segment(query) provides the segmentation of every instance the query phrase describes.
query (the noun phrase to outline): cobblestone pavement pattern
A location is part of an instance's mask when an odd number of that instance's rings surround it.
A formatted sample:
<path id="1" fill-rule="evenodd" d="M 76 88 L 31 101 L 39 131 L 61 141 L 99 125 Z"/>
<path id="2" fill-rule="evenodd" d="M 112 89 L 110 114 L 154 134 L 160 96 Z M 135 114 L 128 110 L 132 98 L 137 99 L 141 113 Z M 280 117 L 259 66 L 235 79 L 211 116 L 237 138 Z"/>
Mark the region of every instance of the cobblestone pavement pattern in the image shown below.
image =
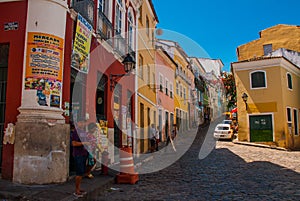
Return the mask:
<path id="1" fill-rule="evenodd" d="M 115 184 L 100 194 L 86 198 L 89 200 L 172 200 L 300 200 L 300 152 L 291 152 L 279 150 L 234 144 L 228 141 L 218 141 L 215 148 L 207 157 L 202 160 L 198 159 L 199 151 L 208 127 L 200 129 L 193 144 L 183 157 L 172 165 L 158 172 L 141 175 L 138 183 L 134 185 L 126 184 Z M 146 165 L 153 166 L 150 161 Z"/>

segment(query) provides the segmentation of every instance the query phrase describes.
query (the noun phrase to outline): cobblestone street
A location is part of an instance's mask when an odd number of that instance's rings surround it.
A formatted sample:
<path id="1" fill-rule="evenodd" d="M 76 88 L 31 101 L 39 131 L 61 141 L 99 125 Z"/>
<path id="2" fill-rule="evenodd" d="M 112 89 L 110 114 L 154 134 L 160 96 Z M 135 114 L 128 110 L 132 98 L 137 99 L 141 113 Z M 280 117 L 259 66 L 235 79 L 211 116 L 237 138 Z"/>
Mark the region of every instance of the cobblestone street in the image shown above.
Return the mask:
<path id="1" fill-rule="evenodd" d="M 208 129 L 207 127 L 199 130 L 194 142 L 188 151 L 182 157 L 169 167 L 158 172 L 141 175 L 138 183 L 134 185 L 126 184 L 119 185 L 115 184 L 100 194 L 86 198 L 92 200 L 300 200 L 300 152 L 292 152 L 235 144 L 229 141 L 218 141 L 215 148 L 208 156 L 201 160 L 198 157 L 200 148 L 204 140 L 204 137 Z M 152 160 L 142 166 L 153 166 Z M 213 135 L 209 131 L 207 135 Z"/>

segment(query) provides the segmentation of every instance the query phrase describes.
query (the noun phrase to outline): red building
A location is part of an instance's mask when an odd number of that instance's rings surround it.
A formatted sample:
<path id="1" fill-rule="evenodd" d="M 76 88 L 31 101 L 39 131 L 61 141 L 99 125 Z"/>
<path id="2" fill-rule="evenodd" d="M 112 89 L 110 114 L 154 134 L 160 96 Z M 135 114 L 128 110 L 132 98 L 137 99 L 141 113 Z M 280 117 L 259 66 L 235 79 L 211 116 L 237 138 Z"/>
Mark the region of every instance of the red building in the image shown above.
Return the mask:
<path id="1" fill-rule="evenodd" d="M 22 183 L 54 183 L 66 181 L 69 174 L 69 158 L 70 140 L 69 121 L 84 117 L 90 122 L 107 121 L 107 137 L 112 144 L 118 147 L 125 145 L 132 145 L 134 110 L 135 76 L 125 72 L 123 61 L 128 52 L 135 59 L 135 28 L 137 4 L 130 0 L 72 0 L 39 1 L 29 0 L 23 1 L 6 1 L 0 4 L 0 22 L 3 26 L 0 30 L 0 149 L 0 158 L 2 178 Z M 13 132 L 4 132 L 9 124 L 14 128 Z M 113 147 L 108 147 L 109 154 L 114 155 Z M 30 179 L 28 175 L 37 175 Z M 59 176 L 54 172 L 60 172 Z M 48 169 L 46 173 L 44 168 Z"/>

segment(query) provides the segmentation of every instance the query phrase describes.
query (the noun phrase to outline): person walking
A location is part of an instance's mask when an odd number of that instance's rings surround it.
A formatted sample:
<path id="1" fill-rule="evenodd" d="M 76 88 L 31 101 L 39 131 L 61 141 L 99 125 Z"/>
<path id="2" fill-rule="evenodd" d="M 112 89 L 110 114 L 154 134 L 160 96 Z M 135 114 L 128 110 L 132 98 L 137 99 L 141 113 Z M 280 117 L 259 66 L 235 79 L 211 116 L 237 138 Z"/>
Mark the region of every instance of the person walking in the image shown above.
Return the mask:
<path id="1" fill-rule="evenodd" d="M 76 168 L 75 187 L 75 191 L 74 196 L 78 197 L 82 197 L 87 193 L 83 190 L 81 190 L 80 185 L 81 185 L 82 177 L 85 175 L 86 171 L 86 163 L 88 155 L 88 152 L 84 145 L 88 145 L 89 143 L 87 140 L 87 134 L 84 130 L 85 124 L 85 120 L 81 120 L 77 122 L 77 126 L 72 136 L 73 155 L 75 163 Z"/>
<path id="2" fill-rule="evenodd" d="M 154 152 L 155 147 L 156 143 L 156 133 L 155 124 L 151 124 L 150 133 L 150 151 L 151 153 Z"/>
<path id="3" fill-rule="evenodd" d="M 159 126 L 157 126 L 155 137 L 156 139 L 156 151 L 158 151 L 158 146 L 160 141 L 160 137 L 159 133 L 160 131 L 159 130 Z"/>
<path id="4" fill-rule="evenodd" d="M 89 142 L 88 151 L 87 166 L 87 170 L 86 177 L 90 178 L 91 179 L 95 177 L 91 174 L 91 172 L 94 168 L 95 170 L 96 164 L 96 157 L 97 141 L 97 137 L 96 137 L 98 133 L 97 132 L 97 127 L 96 123 L 93 122 L 88 124 L 88 131 L 87 138 Z"/>

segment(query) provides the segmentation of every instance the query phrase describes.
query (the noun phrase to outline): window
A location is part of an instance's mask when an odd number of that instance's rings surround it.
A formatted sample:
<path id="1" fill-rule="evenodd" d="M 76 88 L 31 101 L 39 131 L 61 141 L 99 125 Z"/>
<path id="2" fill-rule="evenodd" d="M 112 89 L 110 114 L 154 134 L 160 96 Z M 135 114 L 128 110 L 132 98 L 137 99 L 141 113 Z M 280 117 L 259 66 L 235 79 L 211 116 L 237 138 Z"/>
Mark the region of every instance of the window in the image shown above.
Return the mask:
<path id="1" fill-rule="evenodd" d="M 183 95 L 182 89 L 182 85 L 180 85 L 180 97 L 184 96 Z"/>
<path id="2" fill-rule="evenodd" d="M 160 73 L 159 75 L 159 79 L 160 87 L 160 91 L 163 92 L 163 77 Z"/>
<path id="3" fill-rule="evenodd" d="M 297 109 L 294 109 L 293 111 L 294 115 L 293 113 L 294 119 L 294 131 L 295 135 L 298 135 L 299 134 L 298 123 L 299 125 L 298 118 L 298 113 Z"/>
<path id="4" fill-rule="evenodd" d="M 99 0 L 98 3 L 98 8 L 100 12 L 104 13 L 105 16 L 108 17 L 109 7 L 108 8 L 109 4 L 107 1 L 108 0 Z"/>
<path id="5" fill-rule="evenodd" d="M 149 25 L 150 27 L 149 23 L 149 19 L 147 15 L 146 17 L 146 33 L 148 37 L 150 37 L 149 35 L 150 31 L 149 33 Z"/>
<path id="6" fill-rule="evenodd" d="M 152 80 L 151 85 L 152 83 L 153 87 L 152 89 L 155 91 L 156 86 L 155 85 L 156 81 L 155 77 L 155 73 L 153 71 L 152 76 Z"/>
<path id="7" fill-rule="evenodd" d="M 266 75 L 265 71 L 255 71 L 250 73 L 251 77 L 250 82 L 251 80 L 251 87 L 252 89 L 259 88 L 264 88 L 268 87 L 266 85 Z"/>
<path id="8" fill-rule="evenodd" d="M 115 24 L 116 28 L 116 32 L 117 34 L 121 34 L 122 30 L 122 13 L 123 15 L 122 11 L 123 9 L 122 0 L 117 0 L 116 7 L 116 24 L 115 22 L 116 26 Z"/>
<path id="9" fill-rule="evenodd" d="M 150 78 L 151 80 L 150 75 L 151 77 L 150 72 L 150 67 L 151 66 L 147 65 L 147 83 L 149 86 L 151 81 Z"/>
<path id="10" fill-rule="evenodd" d="M 143 58 L 140 54 L 139 56 L 139 75 L 142 80 L 143 78 Z"/>
<path id="11" fill-rule="evenodd" d="M 288 107 L 287 110 L 287 120 L 288 122 L 292 122 L 292 117 L 291 108 Z"/>
<path id="12" fill-rule="evenodd" d="M 141 25 L 142 23 L 143 11 L 142 6 L 140 6 L 139 11 L 139 18 Z"/>
<path id="13" fill-rule="evenodd" d="M 128 15 L 128 44 L 129 46 L 133 51 L 134 47 L 134 23 L 132 15 L 132 12 L 129 12 Z"/>
<path id="14" fill-rule="evenodd" d="M 288 89 L 292 89 L 293 88 L 292 83 L 292 75 L 289 73 L 287 73 Z"/>
<path id="15" fill-rule="evenodd" d="M 165 92 L 167 96 L 168 94 L 168 89 L 169 85 L 168 87 L 169 83 L 169 82 L 166 78 L 165 85 Z"/>
<path id="16" fill-rule="evenodd" d="M 173 85 L 174 84 L 170 83 L 170 97 L 173 98 Z"/>
<path id="17" fill-rule="evenodd" d="M 176 83 L 176 94 L 179 95 L 179 84 L 177 80 Z"/>
<path id="18" fill-rule="evenodd" d="M 184 100 L 186 100 L 186 88 L 184 87 L 183 89 L 184 93 L 183 91 L 184 96 Z"/>
<path id="19" fill-rule="evenodd" d="M 271 53 L 272 51 L 272 44 L 265 44 L 267 45 L 263 45 L 264 52 L 264 56 L 265 56 Z"/>

